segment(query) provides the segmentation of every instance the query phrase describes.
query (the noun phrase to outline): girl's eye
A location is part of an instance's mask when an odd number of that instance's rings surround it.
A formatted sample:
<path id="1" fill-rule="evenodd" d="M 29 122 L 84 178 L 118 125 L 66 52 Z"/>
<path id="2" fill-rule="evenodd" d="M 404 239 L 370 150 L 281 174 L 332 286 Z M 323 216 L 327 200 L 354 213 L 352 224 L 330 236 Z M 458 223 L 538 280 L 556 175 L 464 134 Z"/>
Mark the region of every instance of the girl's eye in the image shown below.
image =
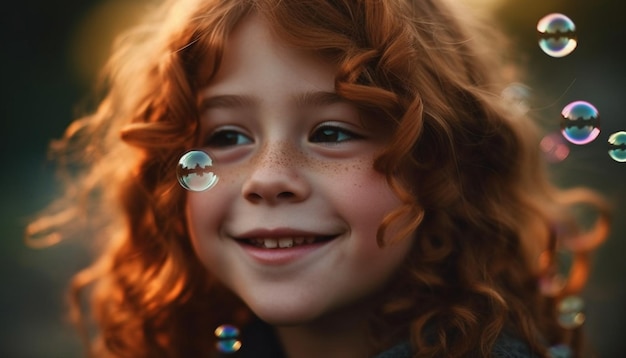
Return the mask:
<path id="1" fill-rule="evenodd" d="M 338 143 L 356 139 L 361 137 L 352 132 L 345 129 L 333 126 L 323 126 L 316 129 L 312 134 L 309 139 L 311 142 L 318 143 Z"/>
<path id="2" fill-rule="evenodd" d="M 218 148 L 223 147 L 243 145 L 252 143 L 252 140 L 246 135 L 242 133 L 235 130 L 221 130 L 216 132 L 215 132 L 205 141 L 204 145 L 210 147 Z"/>

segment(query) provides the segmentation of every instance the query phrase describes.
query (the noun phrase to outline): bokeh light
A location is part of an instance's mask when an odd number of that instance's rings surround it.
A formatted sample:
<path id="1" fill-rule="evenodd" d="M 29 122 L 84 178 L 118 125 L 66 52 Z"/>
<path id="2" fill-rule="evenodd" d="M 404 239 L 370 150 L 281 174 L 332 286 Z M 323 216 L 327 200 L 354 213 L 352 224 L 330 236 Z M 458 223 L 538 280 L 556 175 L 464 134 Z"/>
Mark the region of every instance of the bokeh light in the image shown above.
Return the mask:
<path id="1" fill-rule="evenodd" d="M 543 137 L 540 143 L 540 148 L 546 160 L 551 163 L 556 163 L 561 162 L 567 158 L 570 153 L 570 149 L 567 144 L 563 137 L 560 133 L 550 133 Z"/>
<path id="2" fill-rule="evenodd" d="M 584 323 L 586 318 L 583 312 L 584 306 L 584 302 L 581 297 L 575 296 L 567 296 L 559 303 L 558 308 L 558 314 L 559 312 L 558 320 L 559 324 L 564 328 L 568 329 L 572 329 L 580 327 Z"/>
<path id="3" fill-rule="evenodd" d="M 530 87 L 525 85 L 521 83 L 511 83 L 502 91 L 501 96 L 508 108 L 515 114 L 521 116 L 527 114 L 530 109 L 529 101 L 531 96 L 531 91 Z"/>

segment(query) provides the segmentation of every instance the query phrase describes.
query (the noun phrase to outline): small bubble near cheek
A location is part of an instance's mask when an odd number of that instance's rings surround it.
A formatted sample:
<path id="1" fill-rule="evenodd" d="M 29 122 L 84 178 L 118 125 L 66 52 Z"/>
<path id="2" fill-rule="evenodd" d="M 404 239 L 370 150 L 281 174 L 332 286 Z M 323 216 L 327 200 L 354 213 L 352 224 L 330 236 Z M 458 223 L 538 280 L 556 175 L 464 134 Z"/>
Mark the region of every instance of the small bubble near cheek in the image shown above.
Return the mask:
<path id="1" fill-rule="evenodd" d="M 178 181 L 181 186 L 188 191 L 199 192 L 211 189 L 217 184 L 219 177 L 213 172 L 213 160 L 206 152 L 199 150 L 190 150 L 182 155 L 176 168 L 176 172 Z"/>

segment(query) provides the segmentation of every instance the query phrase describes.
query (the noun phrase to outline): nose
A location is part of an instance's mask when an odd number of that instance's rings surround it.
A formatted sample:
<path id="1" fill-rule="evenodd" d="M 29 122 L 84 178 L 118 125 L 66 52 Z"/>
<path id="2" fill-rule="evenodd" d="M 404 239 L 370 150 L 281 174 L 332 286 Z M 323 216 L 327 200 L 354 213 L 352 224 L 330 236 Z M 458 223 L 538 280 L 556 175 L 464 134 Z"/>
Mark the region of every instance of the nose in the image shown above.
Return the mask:
<path id="1" fill-rule="evenodd" d="M 244 198 L 250 202 L 257 204 L 277 205 L 283 203 L 293 203 L 302 201 L 308 198 L 311 192 L 311 187 L 302 170 L 304 163 L 301 153 L 285 144 L 277 143 L 275 144 L 269 144 L 252 160 L 253 166 L 242 187 L 242 194 Z"/>

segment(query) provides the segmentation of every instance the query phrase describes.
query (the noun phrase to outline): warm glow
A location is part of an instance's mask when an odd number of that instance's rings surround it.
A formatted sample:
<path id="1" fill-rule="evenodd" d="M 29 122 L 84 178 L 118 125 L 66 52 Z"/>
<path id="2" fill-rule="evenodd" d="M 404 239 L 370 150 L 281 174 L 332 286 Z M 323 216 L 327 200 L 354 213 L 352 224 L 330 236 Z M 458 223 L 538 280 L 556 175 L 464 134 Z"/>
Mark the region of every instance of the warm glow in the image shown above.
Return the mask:
<path id="1" fill-rule="evenodd" d="M 503 0 L 457 0 L 459 1 L 466 4 L 471 7 L 479 7 L 490 8 L 503 2 L 501 1 Z"/>
<path id="2" fill-rule="evenodd" d="M 70 61 L 77 78 L 90 84 L 95 78 L 109 56 L 115 37 L 136 22 L 139 17 L 147 8 L 148 1 L 144 0 L 133 1 L 117 0 L 107 0 L 96 5 L 83 17 L 74 31 L 73 43 L 70 49 Z"/>

